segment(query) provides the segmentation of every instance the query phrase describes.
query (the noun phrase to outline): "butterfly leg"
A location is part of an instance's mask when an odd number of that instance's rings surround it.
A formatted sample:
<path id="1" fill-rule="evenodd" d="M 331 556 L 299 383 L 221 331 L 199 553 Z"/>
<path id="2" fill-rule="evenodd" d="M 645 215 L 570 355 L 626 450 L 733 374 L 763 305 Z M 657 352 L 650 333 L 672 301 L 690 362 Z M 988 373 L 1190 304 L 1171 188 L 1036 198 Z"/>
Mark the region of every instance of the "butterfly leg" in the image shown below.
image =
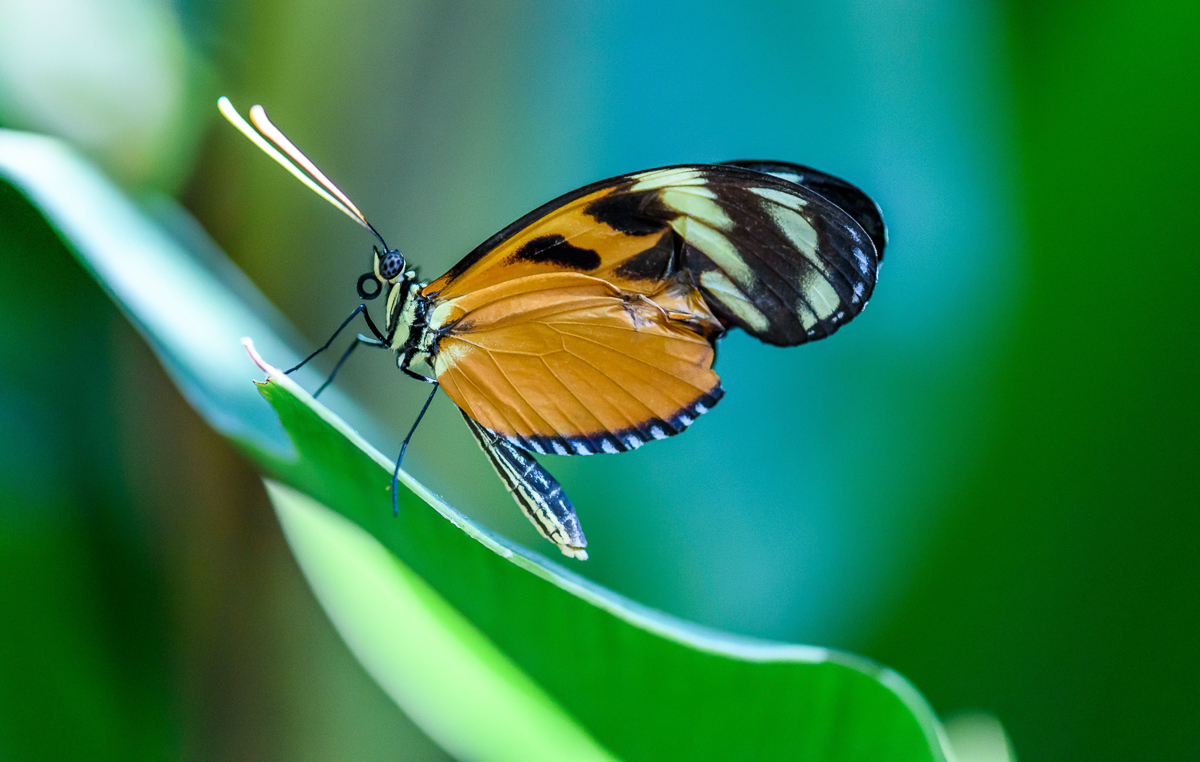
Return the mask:
<path id="1" fill-rule="evenodd" d="M 356 348 L 361 344 L 381 348 L 389 348 L 386 343 L 359 334 L 356 338 L 354 342 L 350 345 L 334 367 L 331 373 L 318 389 L 314 392 L 313 397 L 316 398 L 332 383 L 343 365 Z"/>
<path id="2" fill-rule="evenodd" d="M 357 316 L 361 313 L 365 314 L 365 304 L 359 304 L 355 309 L 342 323 L 325 343 L 299 363 L 284 372 L 289 375 L 305 365 L 316 356 L 328 348 L 346 326 Z"/>
<path id="3" fill-rule="evenodd" d="M 406 367 L 401 368 L 401 370 L 410 377 L 427 383 L 434 384 L 438 383 L 437 379 L 422 375 Z"/>
<path id="4" fill-rule="evenodd" d="M 403 441 L 395 466 L 390 486 L 392 497 L 394 516 L 398 516 L 399 511 L 398 500 L 398 476 L 403 458 L 408 445 L 417 427 L 430 405 L 438 389 L 437 381 L 433 381 L 433 387 L 430 394 L 407 435 Z"/>
<path id="5" fill-rule="evenodd" d="M 586 549 L 587 542 L 572 504 L 564 493 L 559 483 L 528 453 L 486 430 L 464 412 L 463 415 L 472 433 L 519 506 L 541 535 L 557 545 L 563 554 L 581 560 L 589 558 Z"/>

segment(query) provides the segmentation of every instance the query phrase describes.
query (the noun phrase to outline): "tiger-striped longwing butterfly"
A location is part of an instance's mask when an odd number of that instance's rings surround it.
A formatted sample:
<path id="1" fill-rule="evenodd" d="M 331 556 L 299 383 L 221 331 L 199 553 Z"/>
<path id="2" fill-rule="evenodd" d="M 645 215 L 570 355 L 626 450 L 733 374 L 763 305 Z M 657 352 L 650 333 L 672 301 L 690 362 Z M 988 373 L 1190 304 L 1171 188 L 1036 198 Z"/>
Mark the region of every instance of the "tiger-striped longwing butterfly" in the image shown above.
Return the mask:
<path id="1" fill-rule="evenodd" d="M 434 386 L 417 422 L 440 386 L 459 408 L 473 435 L 534 526 L 566 555 L 586 560 L 586 541 L 574 509 L 558 483 L 531 454 L 576 455 L 623 452 L 679 433 L 718 403 L 724 393 L 713 365 L 717 340 L 736 327 L 771 345 L 792 346 L 827 337 L 862 311 L 872 293 L 887 237 L 879 206 L 855 185 L 801 165 L 772 161 L 740 161 L 663 167 L 602 180 L 557 198 L 499 231 L 432 283 L 421 282 L 400 253 L 388 245 L 355 205 L 268 120 L 261 106 L 252 107 L 248 124 L 223 97 L 219 109 L 234 125 L 305 184 L 377 237 L 371 269 L 357 281 L 362 302 L 328 341 L 289 373 L 329 346 L 346 324 L 361 313 L 373 337 L 359 336 L 342 357 L 319 394 L 356 346 L 363 344 L 395 351 L 399 369 Z M 387 292 L 382 330 L 372 319 L 364 303 Z M 396 479 L 412 430 L 401 448 L 392 482 L 393 510 L 397 510 Z"/>

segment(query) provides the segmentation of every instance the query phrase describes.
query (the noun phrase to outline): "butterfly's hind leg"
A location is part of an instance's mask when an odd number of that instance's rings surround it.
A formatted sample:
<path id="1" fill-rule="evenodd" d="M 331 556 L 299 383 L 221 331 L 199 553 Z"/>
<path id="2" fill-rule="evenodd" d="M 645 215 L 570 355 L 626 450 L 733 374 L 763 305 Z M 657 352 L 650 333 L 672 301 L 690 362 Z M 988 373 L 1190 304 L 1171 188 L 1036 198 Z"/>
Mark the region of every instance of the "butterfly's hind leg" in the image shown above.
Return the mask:
<path id="1" fill-rule="evenodd" d="M 401 369 L 405 374 L 414 379 L 427 383 L 434 384 L 438 383 L 437 379 L 416 372 L 407 367 L 401 367 Z"/>
<path id="2" fill-rule="evenodd" d="M 483 428 L 464 412 L 463 415 L 472 433 L 520 507 L 542 536 L 557 545 L 563 554 L 581 560 L 587 560 L 586 540 L 574 508 L 559 484 L 530 454 Z"/>
<path id="3" fill-rule="evenodd" d="M 398 515 L 399 511 L 398 500 L 398 474 L 408 445 L 416 429 L 429 407 L 438 389 L 438 381 L 432 381 L 433 387 L 430 394 L 409 431 L 403 442 L 398 456 L 395 465 L 389 489 L 391 490 L 394 516 Z"/>

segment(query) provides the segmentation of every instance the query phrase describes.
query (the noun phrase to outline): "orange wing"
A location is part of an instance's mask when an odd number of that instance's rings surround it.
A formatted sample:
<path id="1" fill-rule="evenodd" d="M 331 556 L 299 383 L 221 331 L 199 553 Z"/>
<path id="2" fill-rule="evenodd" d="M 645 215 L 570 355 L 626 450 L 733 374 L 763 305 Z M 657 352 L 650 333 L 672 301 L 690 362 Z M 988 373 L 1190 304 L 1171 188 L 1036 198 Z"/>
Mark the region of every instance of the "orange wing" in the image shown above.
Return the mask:
<path id="1" fill-rule="evenodd" d="M 577 454 L 627 451 L 651 440 L 676 434 L 717 403 L 723 393 L 718 375 L 711 369 L 714 353 L 707 336 L 721 326 L 701 302 L 692 305 L 698 312 L 675 315 L 645 295 L 628 293 L 601 279 L 577 273 L 557 272 L 518 277 L 437 302 L 429 326 L 438 336 L 431 364 L 445 392 L 475 421 L 516 445 L 538 453 Z M 663 300 L 687 302 L 687 296 L 662 293 Z"/>

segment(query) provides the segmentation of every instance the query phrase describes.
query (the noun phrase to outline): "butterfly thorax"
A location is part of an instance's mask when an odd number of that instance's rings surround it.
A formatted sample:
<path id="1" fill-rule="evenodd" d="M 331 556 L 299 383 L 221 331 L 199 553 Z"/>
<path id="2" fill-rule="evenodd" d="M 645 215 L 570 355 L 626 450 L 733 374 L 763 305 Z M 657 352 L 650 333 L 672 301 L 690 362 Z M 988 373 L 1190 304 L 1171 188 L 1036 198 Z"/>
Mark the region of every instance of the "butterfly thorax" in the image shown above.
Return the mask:
<path id="1" fill-rule="evenodd" d="M 427 329 L 430 299 L 420 293 L 425 284 L 417 281 L 414 273 L 410 272 L 392 287 L 388 297 L 385 330 L 389 332 L 391 348 L 397 353 L 398 366 L 403 369 L 427 360 L 432 348 L 432 337 Z"/>

